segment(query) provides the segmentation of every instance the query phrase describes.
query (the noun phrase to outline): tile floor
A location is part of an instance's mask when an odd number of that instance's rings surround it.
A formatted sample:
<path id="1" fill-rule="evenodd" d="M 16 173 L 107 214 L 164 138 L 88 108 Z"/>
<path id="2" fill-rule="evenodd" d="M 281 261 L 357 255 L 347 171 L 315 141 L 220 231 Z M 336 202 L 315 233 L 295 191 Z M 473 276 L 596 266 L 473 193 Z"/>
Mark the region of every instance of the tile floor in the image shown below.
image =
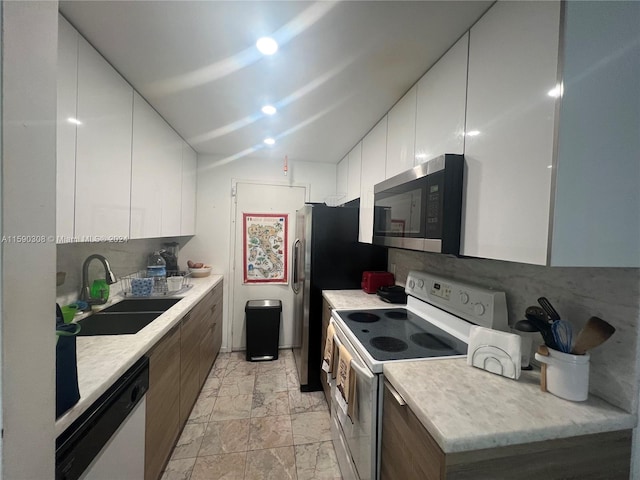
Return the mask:
<path id="1" fill-rule="evenodd" d="M 328 408 L 322 392 L 300 393 L 292 350 L 280 350 L 278 360 L 269 362 L 246 362 L 243 352 L 221 353 L 218 357 L 177 443 L 161 480 L 256 480 L 261 479 L 286 480 L 341 479 L 331 439 Z"/>

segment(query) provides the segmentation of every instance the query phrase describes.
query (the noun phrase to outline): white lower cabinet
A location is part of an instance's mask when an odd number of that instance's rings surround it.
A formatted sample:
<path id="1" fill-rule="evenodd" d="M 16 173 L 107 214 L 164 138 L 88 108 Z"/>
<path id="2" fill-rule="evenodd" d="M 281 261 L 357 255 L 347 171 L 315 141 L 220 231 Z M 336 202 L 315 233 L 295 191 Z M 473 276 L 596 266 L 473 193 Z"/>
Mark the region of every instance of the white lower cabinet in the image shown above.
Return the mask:
<path id="1" fill-rule="evenodd" d="M 130 205 L 131 144 L 133 89 L 85 39 L 79 37 L 77 92 L 77 119 L 80 123 L 77 129 L 75 199 L 75 237 L 80 241 L 98 240 L 111 236 L 129 237 Z"/>

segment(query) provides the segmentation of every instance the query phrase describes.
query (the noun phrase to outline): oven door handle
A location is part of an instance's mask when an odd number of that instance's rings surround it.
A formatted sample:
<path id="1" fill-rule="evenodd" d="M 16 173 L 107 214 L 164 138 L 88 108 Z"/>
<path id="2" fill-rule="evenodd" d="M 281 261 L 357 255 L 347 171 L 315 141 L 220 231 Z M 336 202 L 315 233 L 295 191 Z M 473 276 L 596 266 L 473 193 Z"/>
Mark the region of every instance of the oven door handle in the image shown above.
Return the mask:
<path id="1" fill-rule="evenodd" d="M 354 368 L 357 374 L 361 376 L 370 380 L 374 378 L 374 374 L 365 367 L 361 367 L 358 363 L 356 359 L 357 359 L 357 354 L 355 354 L 347 348 L 352 357 L 351 362 L 351 368 Z M 334 343 L 336 343 L 338 347 L 340 346 L 344 346 L 344 343 L 340 340 L 337 334 L 334 337 Z"/>

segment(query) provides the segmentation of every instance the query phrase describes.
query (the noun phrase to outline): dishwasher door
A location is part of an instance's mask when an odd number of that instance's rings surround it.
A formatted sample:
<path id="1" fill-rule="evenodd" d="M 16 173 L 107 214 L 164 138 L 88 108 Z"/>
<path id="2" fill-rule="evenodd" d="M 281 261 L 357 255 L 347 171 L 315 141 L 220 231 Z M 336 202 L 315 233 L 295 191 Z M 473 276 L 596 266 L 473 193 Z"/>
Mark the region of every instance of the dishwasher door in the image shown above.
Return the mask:
<path id="1" fill-rule="evenodd" d="M 110 439 L 79 479 L 84 480 L 106 480 L 123 479 L 140 480 L 144 478 L 145 425 L 146 401 L 145 395 L 138 404 Z"/>
<path id="2" fill-rule="evenodd" d="M 56 439 L 56 480 L 139 480 L 144 478 L 145 434 L 146 394 L 149 384 L 148 358 L 143 357 L 123 375 L 95 402 Z"/>

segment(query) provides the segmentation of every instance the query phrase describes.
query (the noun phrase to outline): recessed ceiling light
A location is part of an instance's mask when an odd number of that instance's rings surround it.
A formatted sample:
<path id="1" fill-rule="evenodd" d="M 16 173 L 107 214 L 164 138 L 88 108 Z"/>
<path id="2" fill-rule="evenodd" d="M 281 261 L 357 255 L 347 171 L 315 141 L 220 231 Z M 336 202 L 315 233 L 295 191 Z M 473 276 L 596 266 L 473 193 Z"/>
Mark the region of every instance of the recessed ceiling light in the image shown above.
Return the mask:
<path id="1" fill-rule="evenodd" d="M 264 139 L 264 143 L 267 145 L 274 145 L 276 141 L 275 140 L 274 138 L 269 137 Z"/>
<path id="2" fill-rule="evenodd" d="M 264 105 L 261 110 L 264 114 L 269 115 L 274 115 L 277 111 L 276 107 L 275 107 L 271 105 Z"/>
<path id="3" fill-rule="evenodd" d="M 256 41 L 256 46 L 261 53 L 265 55 L 271 55 L 275 53 L 278 49 L 278 44 L 273 38 L 269 37 L 261 37 Z"/>
<path id="4" fill-rule="evenodd" d="M 75 118 L 71 117 L 70 117 L 66 120 L 70 123 L 77 125 L 82 125 L 82 122 Z"/>

